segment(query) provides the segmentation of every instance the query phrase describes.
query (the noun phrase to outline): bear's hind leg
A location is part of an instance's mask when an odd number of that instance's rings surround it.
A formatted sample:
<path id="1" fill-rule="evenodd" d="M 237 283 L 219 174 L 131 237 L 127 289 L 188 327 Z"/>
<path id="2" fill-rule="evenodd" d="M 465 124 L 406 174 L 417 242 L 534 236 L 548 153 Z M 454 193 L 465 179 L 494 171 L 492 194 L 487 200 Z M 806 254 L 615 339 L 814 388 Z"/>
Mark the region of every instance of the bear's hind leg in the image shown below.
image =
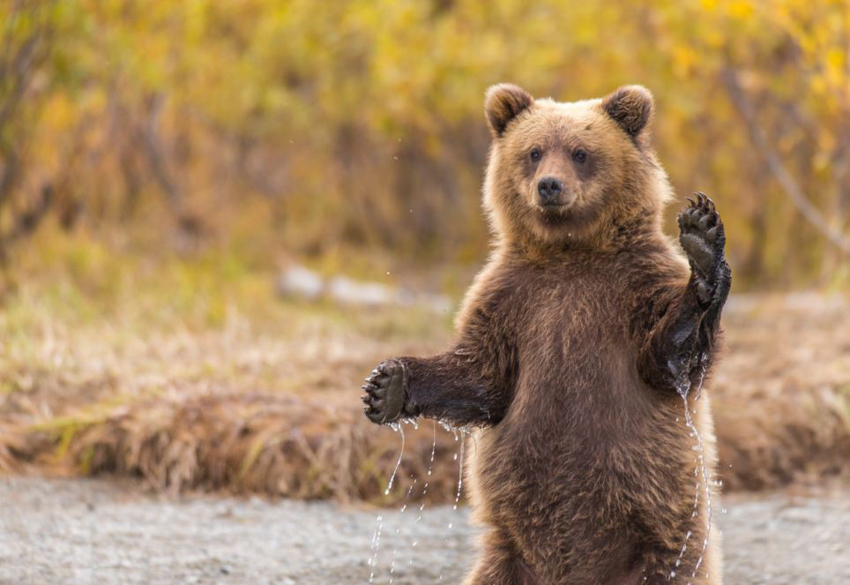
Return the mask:
<path id="1" fill-rule="evenodd" d="M 512 543 L 495 529 L 485 536 L 482 549 L 475 567 L 463 582 L 463 585 L 536 585 L 537 581 L 528 567 L 524 564 Z"/>

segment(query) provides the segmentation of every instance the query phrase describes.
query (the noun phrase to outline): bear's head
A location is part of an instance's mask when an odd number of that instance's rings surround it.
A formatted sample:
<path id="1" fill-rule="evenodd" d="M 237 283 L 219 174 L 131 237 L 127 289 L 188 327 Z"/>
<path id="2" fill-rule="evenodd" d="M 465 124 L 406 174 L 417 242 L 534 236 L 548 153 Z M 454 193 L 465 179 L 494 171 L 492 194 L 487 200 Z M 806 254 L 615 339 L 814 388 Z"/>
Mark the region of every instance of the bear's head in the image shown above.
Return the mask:
<path id="1" fill-rule="evenodd" d="M 493 139 L 484 191 L 485 206 L 496 234 L 503 240 L 557 245 L 569 242 L 602 241 L 632 225 L 660 226 L 661 209 L 670 192 L 669 183 L 650 146 L 647 126 L 653 114 L 652 93 L 640 86 L 624 86 L 604 98 L 567 103 L 535 98 L 521 88 L 507 83 L 489 88 L 485 102 L 485 111 Z"/>

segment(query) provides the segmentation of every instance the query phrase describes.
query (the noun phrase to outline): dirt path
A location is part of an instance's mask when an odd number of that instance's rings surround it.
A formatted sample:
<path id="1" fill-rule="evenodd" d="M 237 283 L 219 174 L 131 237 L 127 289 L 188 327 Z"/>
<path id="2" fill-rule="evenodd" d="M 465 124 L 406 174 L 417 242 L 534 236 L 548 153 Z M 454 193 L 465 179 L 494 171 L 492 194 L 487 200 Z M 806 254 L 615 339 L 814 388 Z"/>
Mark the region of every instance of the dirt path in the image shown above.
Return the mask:
<path id="1" fill-rule="evenodd" d="M 459 582 L 469 556 L 469 541 L 474 531 L 467 524 L 467 510 L 448 507 L 426 508 L 418 522 L 418 505 L 405 510 L 363 511 L 328 503 L 278 502 L 211 497 L 187 497 L 178 502 L 140 494 L 134 486 L 94 480 L 49 480 L 16 478 L 0 480 L 0 583 L 12 585 L 75 584 L 243 584 L 307 585 L 369 582 L 372 541 L 378 513 L 384 518 L 374 583 L 424 584 Z M 726 584 L 850 584 L 850 491 L 812 497 L 786 495 L 726 497 L 727 514 L 720 514 L 726 560 Z"/>

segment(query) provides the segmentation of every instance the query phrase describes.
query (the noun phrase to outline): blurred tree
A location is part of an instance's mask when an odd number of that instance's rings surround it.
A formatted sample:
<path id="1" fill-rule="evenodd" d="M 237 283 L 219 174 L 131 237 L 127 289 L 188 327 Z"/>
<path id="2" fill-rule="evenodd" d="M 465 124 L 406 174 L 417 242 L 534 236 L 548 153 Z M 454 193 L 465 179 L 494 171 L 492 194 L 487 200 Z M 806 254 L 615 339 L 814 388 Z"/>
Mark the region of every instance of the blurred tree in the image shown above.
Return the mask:
<path id="1" fill-rule="evenodd" d="M 44 65 L 50 53 L 51 36 L 50 3 L 30 3 L 19 0 L 10 4 L 5 11 L 0 39 L 0 145 L 0 229 L 0 263 L 5 264 L 8 246 L 33 231 L 49 208 L 53 197 L 53 187 L 45 182 L 34 197 L 23 180 L 27 162 L 27 148 L 31 136 L 28 131 L 37 113 L 39 105 L 32 91 L 36 75 Z"/>
<path id="2" fill-rule="evenodd" d="M 847 237 L 850 206 L 850 8 L 844 0 L 685 0 L 564 2 L 353 0 L 318 5 L 308 0 L 192 0 L 176 4 L 162 0 L 43 0 L 5 4 L 0 13 L 6 25 L 0 100 L 11 109 L 0 120 L 0 145 L 4 182 L 0 184 L 0 224 L 6 234 L 20 217 L 42 217 L 52 192 L 64 226 L 81 217 L 94 234 L 115 223 L 161 233 L 165 225 L 190 239 L 260 237 L 297 254 L 324 254 L 342 248 L 385 249 L 427 260 L 472 260 L 485 254 L 487 237 L 479 206 L 480 181 L 488 140 L 481 113 L 483 92 L 490 83 L 513 80 L 538 95 L 568 100 L 600 96 L 627 82 L 651 87 L 659 103 L 654 142 L 678 192 L 708 191 L 724 210 L 738 283 L 793 285 L 847 278 Z"/>

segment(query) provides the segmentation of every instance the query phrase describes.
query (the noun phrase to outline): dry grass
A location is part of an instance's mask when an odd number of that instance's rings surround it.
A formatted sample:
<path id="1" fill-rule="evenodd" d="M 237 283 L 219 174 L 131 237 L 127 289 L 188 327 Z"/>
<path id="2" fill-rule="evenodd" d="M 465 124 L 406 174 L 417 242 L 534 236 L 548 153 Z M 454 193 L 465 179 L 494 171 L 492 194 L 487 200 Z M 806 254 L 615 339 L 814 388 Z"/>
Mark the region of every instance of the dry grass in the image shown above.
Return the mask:
<path id="1" fill-rule="evenodd" d="M 330 498 L 387 504 L 401 499 L 416 477 L 410 498 L 421 499 L 425 480 L 429 481 L 427 500 L 450 501 L 456 492 L 458 445 L 450 434 L 427 422 L 418 430 L 406 426 L 406 445 L 398 480 L 389 496 L 382 493 L 399 455 L 400 435 L 367 423 L 360 413 L 358 380 L 385 355 L 434 352 L 449 342 L 450 320 L 414 310 L 368 310 L 283 302 L 273 297 L 270 274 L 240 275 L 229 282 L 205 268 L 200 277 L 156 271 L 156 281 L 114 285 L 105 304 L 102 292 L 86 292 L 73 276 L 25 285 L 0 313 L 0 471 L 19 473 L 121 474 L 139 477 L 152 489 L 173 492 L 201 489 L 304 498 Z M 727 352 L 711 383 L 723 479 L 730 489 L 760 489 L 836 475 L 847 478 L 850 457 L 850 298 L 815 296 L 737 297 L 726 312 Z M 434 434 L 437 450 L 432 476 L 427 476 Z"/>
<path id="2" fill-rule="evenodd" d="M 754 490 L 775 487 L 796 481 L 809 482 L 825 476 L 847 476 L 850 466 L 850 298 L 812 294 L 797 294 L 785 296 L 750 296 L 735 298 L 724 318 L 727 335 L 726 352 L 711 384 L 722 476 L 728 487 Z"/>
<path id="3" fill-rule="evenodd" d="M 382 493 L 399 453 L 400 437 L 389 430 L 368 424 L 359 412 L 359 387 L 364 374 L 388 354 L 436 351 L 449 340 L 451 315 L 437 316 L 426 310 L 358 308 L 284 301 L 275 297 L 272 271 L 237 271 L 234 276 L 222 275 L 219 267 L 198 263 L 149 271 L 150 278 L 139 277 L 135 266 L 132 280 L 93 281 L 91 274 L 109 272 L 97 261 L 95 267 L 27 279 L 0 312 L 0 472 L 76 474 L 120 473 L 139 477 L 152 489 L 177 492 L 189 489 L 217 489 L 294 497 L 370 500 L 380 504 L 398 498 L 410 475 L 424 478 L 432 447 L 432 430 L 408 431 L 404 460 L 392 493 Z M 427 496 L 438 499 L 453 491 L 458 469 L 448 451 L 456 449 L 453 437 L 437 427 L 435 475 Z M 421 497 L 421 481 L 410 497 Z"/>
<path id="4" fill-rule="evenodd" d="M 404 458 L 391 494 L 384 495 L 387 480 L 398 459 L 400 438 L 386 429 L 378 430 L 348 405 L 338 406 L 319 400 L 288 395 L 230 393 L 223 391 L 205 395 L 154 399 L 116 408 L 100 417 L 61 419 L 36 426 L 28 436 L 33 442 L 29 449 L 40 452 L 36 461 L 59 472 L 130 475 L 141 478 L 151 489 L 176 493 L 189 489 L 220 490 L 307 499 L 368 500 L 378 503 L 398 500 L 407 489 L 411 477 L 426 478 L 432 446 L 436 445 L 436 473 L 429 489 L 431 500 L 440 500 L 453 491 L 458 469 L 441 469 L 456 447 L 450 435 L 440 428 L 432 444 L 433 432 L 412 434 L 408 426 Z M 420 483 L 409 496 L 418 500 L 423 496 Z"/>

